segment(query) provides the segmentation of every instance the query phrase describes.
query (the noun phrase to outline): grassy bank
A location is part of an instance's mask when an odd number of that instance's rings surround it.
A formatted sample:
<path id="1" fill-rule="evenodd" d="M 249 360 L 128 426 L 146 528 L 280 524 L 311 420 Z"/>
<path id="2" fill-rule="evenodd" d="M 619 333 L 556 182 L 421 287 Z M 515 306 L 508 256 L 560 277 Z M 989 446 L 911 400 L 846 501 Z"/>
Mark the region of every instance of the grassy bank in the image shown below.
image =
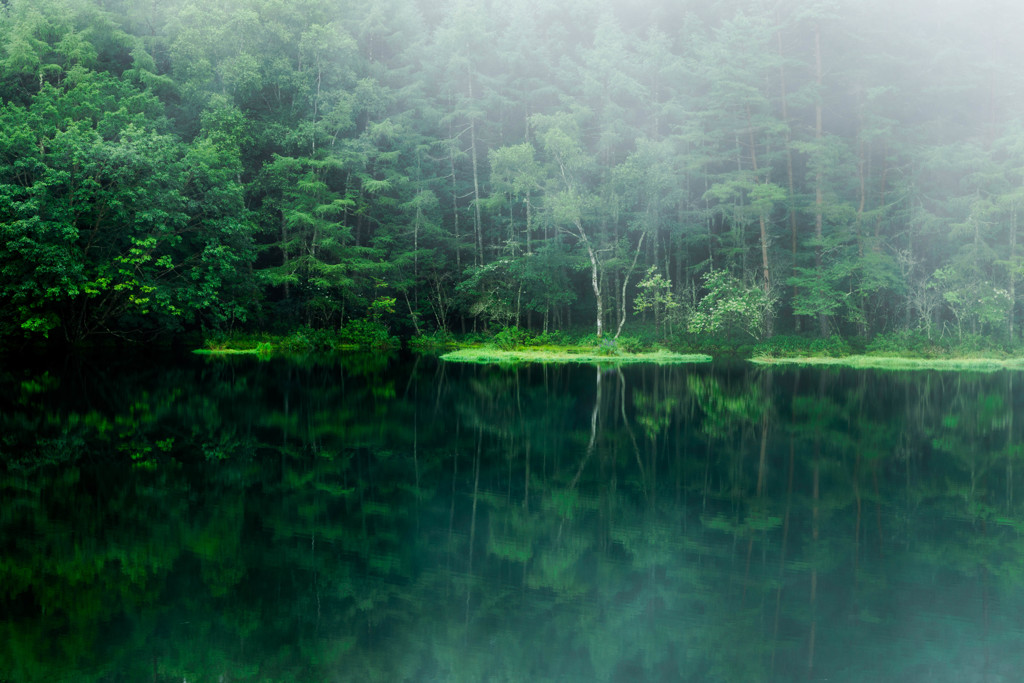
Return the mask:
<path id="1" fill-rule="evenodd" d="M 769 366 L 794 365 L 809 366 L 837 366 L 859 369 L 906 370 L 935 370 L 988 372 L 1006 369 L 1024 369 L 1024 358 L 920 358 L 889 356 L 859 355 L 849 355 L 839 357 L 817 356 L 777 358 L 779 357 L 755 356 L 750 359 L 753 363 Z"/>
<path id="2" fill-rule="evenodd" d="M 194 354 L 201 355 L 215 356 L 224 355 L 270 355 L 273 351 L 272 345 L 267 344 L 265 348 L 249 348 L 245 349 L 239 348 L 220 348 L 216 349 L 206 348 L 192 350 Z"/>
<path id="3" fill-rule="evenodd" d="M 1024 349 L 994 348 L 983 344 L 983 339 L 934 340 L 912 332 L 880 335 L 871 340 L 780 335 L 752 344 L 748 341 L 681 333 L 665 338 L 650 329 L 638 327 L 636 336 L 598 337 L 591 332 L 574 334 L 566 332 L 535 333 L 513 327 L 457 335 L 444 331 L 408 338 L 404 344 L 414 352 L 439 356 L 449 362 L 485 364 L 566 363 L 616 365 L 636 363 L 672 364 L 705 363 L 713 358 L 745 360 L 764 366 L 828 366 L 899 371 L 914 370 L 935 370 L 984 372 L 1005 369 L 1024 369 Z M 207 355 L 254 355 L 264 358 L 274 355 L 313 355 L 361 349 L 372 353 L 402 345 L 382 324 L 371 321 L 352 321 L 341 330 L 299 328 L 285 335 L 225 335 L 208 338 L 196 353 Z"/>
<path id="4" fill-rule="evenodd" d="M 639 363 L 668 364 L 701 363 L 712 361 L 712 357 L 702 354 L 681 354 L 663 350 L 630 353 L 620 351 L 613 354 L 604 353 L 591 347 L 581 347 L 565 346 L 504 350 L 491 347 L 479 347 L 465 348 L 443 354 L 441 358 L 446 361 L 453 362 L 484 364 L 559 363 L 576 363 L 617 365 Z"/>
<path id="5" fill-rule="evenodd" d="M 286 335 L 258 334 L 249 335 L 239 334 L 215 335 L 204 340 L 203 347 L 193 352 L 204 355 L 224 355 L 253 354 L 265 356 L 275 353 L 295 354 L 310 353 L 327 353 L 339 351 L 352 351 L 362 349 L 391 349 L 400 347 L 400 341 L 380 325 L 363 321 L 357 321 L 350 326 L 337 330 L 299 328 Z"/>

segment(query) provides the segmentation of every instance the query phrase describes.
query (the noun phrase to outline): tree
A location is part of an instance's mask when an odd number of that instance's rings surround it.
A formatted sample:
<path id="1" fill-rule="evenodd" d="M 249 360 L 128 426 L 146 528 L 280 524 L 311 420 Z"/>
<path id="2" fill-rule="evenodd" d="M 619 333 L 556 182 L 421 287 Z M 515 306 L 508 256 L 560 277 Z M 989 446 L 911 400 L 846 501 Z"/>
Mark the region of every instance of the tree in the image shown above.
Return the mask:
<path id="1" fill-rule="evenodd" d="M 577 248 L 581 248 L 589 264 L 591 289 L 595 299 L 596 315 L 596 333 L 599 337 L 603 335 L 604 313 L 602 291 L 603 262 L 601 254 L 605 246 L 594 242 L 585 226 L 599 205 L 599 199 L 590 189 L 586 182 L 592 161 L 586 154 L 579 139 L 580 131 L 575 121 L 566 113 L 548 117 L 537 116 L 532 119 L 540 144 L 548 159 L 545 199 L 546 220 L 562 234 L 573 239 Z"/>
<path id="2" fill-rule="evenodd" d="M 739 279 L 723 270 L 707 272 L 703 277 L 704 285 L 707 291 L 688 317 L 688 328 L 691 332 L 732 336 L 739 334 L 747 335 L 755 339 L 761 338 L 767 329 L 767 320 L 772 315 L 775 302 L 763 289 L 743 284 Z"/>
<path id="3" fill-rule="evenodd" d="M 100 333 L 151 333 L 205 320 L 209 313 L 214 321 L 243 318 L 248 305 L 233 286 L 242 279 L 236 264 L 246 257 L 251 234 L 240 202 L 241 188 L 231 177 L 237 173 L 237 153 L 205 137 L 189 147 L 167 131 L 158 99 L 128 83 L 75 65 L 57 87 L 46 83 L 27 107 L 10 104 L 0 110 L 6 132 L 0 154 L 7 162 L 0 171 L 4 238 L 0 253 L 4 303 L 12 312 L 7 328 L 44 336 L 57 329 L 72 342 Z M 217 301 L 224 292 L 233 292 L 232 302 L 224 306 Z"/>
<path id="4" fill-rule="evenodd" d="M 639 314 L 649 310 L 653 313 L 656 326 L 662 333 L 670 334 L 671 330 L 669 326 L 672 312 L 679 307 L 679 303 L 673 295 L 670 281 L 657 272 L 657 266 L 651 266 L 644 277 L 637 284 L 638 293 L 634 302 L 634 313 Z"/>

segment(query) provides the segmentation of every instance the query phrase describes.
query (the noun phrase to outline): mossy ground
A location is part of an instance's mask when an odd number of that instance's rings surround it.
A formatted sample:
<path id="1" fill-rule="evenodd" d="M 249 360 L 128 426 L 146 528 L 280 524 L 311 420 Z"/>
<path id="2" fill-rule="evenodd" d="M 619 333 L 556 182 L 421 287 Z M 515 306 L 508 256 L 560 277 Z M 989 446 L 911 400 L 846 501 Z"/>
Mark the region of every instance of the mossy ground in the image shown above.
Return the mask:
<path id="1" fill-rule="evenodd" d="M 839 357 L 796 357 L 778 358 L 759 356 L 751 358 L 751 362 L 763 365 L 776 365 L 838 366 L 859 369 L 906 370 L 935 370 L 989 372 L 1006 369 L 1024 369 L 1024 358 L 945 358 L 933 359 L 862 355 L 850 355 Z"/>
<path id="2" fill-rule="evenodd" d="M 443 360 L 454 362 L 485 364 L 560 363 L 606 364 L 613 365 L 640 363 L 667 364 L 702 363 L 712 361 L 711 357 L 703 354 L 681 354 L 663 350 L 636 353 L 618 352 L 612 354 L 602 353 L 591 347 L 561 346 L 563 347 L 537 347 L 513 350 L 503 350 L 490 347 L 471 347 L 459 349 L 442 355 Z"/>
<path id="3" fill-rule="evenodd" d="M 193 350 L 193 353 L 199 355 L 258 355 L 264 353 L 254 348 L 249 349 L 219 348 L 217 349 L 197 349 Z"/>

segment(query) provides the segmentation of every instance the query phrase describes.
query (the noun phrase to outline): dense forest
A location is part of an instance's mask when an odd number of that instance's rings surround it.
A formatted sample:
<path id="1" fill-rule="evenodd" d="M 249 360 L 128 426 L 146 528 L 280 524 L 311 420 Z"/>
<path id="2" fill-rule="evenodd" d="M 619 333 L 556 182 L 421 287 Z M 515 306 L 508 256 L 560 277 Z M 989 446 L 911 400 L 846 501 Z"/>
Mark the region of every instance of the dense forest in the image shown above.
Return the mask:
<path id="1" fill-rule="evenodd" d="M 9 339 L 147 338 L 184 332 L 279 331 L 304 327 L 331 330 L 370 320 L 404 336 L 517 326 L 539 332 L 579 329 L 606 336 L 641 325 L 663 337 L 698 333 L 762 337 L 783 333 L 870 339 L 883 335 L 1012 346 L 1019 345 L 1024 246 L 1018 238 L 1024 201 L 1024 121 L 1018 10 L 1010 2 L 882 2 L 878 0 L 606 1 L 468 0 L 3 0 L 0 20 L 0 335 Z"/>

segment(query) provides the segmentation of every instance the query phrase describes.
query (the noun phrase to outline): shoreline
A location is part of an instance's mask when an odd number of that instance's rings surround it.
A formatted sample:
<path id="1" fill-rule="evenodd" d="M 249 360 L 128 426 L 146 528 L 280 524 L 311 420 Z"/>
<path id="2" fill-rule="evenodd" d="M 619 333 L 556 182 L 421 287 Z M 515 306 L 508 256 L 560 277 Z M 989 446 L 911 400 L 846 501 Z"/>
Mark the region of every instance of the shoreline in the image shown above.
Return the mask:
<path id="1" fill-rule="evenodd" d="M 563 347 L 553 348 L 506 350 L 483 347 L 465 347 L 439 355 L 440 359 L 449 362 L 480 364 L 569 363 L 620 365 L 642 363 L 649 363 L 662 365 L 671 364 L 707 363 L 713 360 L 711 356 L 706 354 L 684 354 L 661 350 L 645 352 L 621 352 L 613 354 L 603 354 L 591 348 Z"/>
<path id="2" fill-rule="evenodd" d="M 1015 370 L 1024 370 L 1024 358 L 920 358 L 893 356 L 875 356 L 857 354 L 853 355 L 833 357 L 829 356 L 778 357 L 756 356 L 747 359 L 752 363 L 764 366 L 788 366 L 844 367 L 855 369 L 900 370 L 994 371 L 1006 369 Z"/>

